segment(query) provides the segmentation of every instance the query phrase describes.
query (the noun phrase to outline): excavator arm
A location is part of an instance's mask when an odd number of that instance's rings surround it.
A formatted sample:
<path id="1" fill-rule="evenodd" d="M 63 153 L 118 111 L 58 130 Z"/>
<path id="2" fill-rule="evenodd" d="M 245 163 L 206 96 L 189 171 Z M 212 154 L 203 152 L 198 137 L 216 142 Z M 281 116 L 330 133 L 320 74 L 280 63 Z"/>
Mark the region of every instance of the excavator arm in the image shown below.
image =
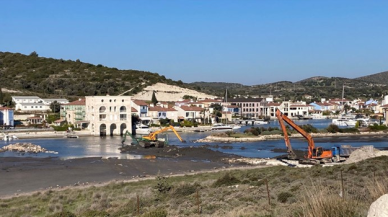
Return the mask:
<path id="1" fill-rule="evenodd" d="M 282 116 L 284 115 L 278 110 L 276 112 L 276 116 L 278 120 L 284 135 L 285 145 L 286 143 L 287 148 L 288 158 L 291 159 L 296 159 L 296 155 L 293 150 L 288 136 L 288 133 L 285 126 L 284 121 L 283 123 L 284 117 L 288 118 L 286 116 Z"/>
<path id="2" fill-rule="evenodd" d="M 146 136 L 143 136 L 143 139 L 150 140 L 152 141 L 157 140 L 156 136 L 161 133 L 166 131 L 170 129 L 174 132 L 177 137 L 181 142 L 185 142 L 185 140 L 183 140 L 173 126 L 170 125 L 170 126 L 164 128 L 157 131 L 153 132 Z"/>
<path id="3" fill-rule="evenodd" d="M 277 109 L 276 111 L 276 115 L 282 128 L 284 135 L 284 137 L 288 151 L 292 151 L 292 155 L 293 153 L 295 155 L 291 147 L 291 146 L 283 121 L 284 121 L 288 124 L 299 133 L 307 140 L 308 144 L 308 153 L 307 158 L 313 158 L 313 151 L 315 147 L 315 145 L 312 136 L 305 131 L 297 125 L 290 119 L 285 115 L 280 112 L 281 111 Z"/>

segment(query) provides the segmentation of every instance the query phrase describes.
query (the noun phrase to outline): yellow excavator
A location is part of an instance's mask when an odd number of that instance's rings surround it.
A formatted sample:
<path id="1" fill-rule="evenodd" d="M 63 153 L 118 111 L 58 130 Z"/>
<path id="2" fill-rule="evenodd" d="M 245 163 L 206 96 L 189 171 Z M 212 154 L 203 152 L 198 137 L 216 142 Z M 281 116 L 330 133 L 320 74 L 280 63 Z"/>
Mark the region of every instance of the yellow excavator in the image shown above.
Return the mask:
<path id="1" fill-rule="evenodd" d="M 164 147 L 165 141 L 158 140 L 157 135 L 170 129 L 174 132 L 177 137 L 181 142 L 185 143 L 186 141 L 182 139 L 178 133 L 173 126 L 170 125 L 170 126 L 163 128 L 154 132 L 152 132 L 148 135 L 140 137 L 141 138 L 136 138 L 131 134 L 127 131 L 126 132 L 123 137 L 122 144 L 124 144 L 127 135 L 131 136 L 133 140 L 134 141 L 135 141 L 141 146 L 145 148 L 148 148 L 153 146 L 158 147 Z"/>

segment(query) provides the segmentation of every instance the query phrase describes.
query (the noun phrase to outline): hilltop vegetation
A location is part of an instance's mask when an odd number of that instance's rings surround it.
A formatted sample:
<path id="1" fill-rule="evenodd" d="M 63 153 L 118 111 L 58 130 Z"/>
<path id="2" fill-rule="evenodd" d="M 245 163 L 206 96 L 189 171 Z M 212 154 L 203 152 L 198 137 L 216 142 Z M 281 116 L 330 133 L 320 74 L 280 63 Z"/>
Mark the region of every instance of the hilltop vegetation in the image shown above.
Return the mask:
<path id="1" fill-rule="evenodd" d="M 79 60 L 67 60 L 39 57 L 37 53 L 33 52 L 29 55 L 25 55 L 17 53 L 0 52 L 0 86 L 2 87 L 24 91 L 26 93 L 32 93 L 41 96 L 70 96 L 101 95 L 109 94 L 114 95 L 119 94 L 131 89 L 133 89 L 126 94 L 130 95 L 135 94 L 147 86 L 160 82 L 173 85 L 182 86 L 183 81 L 174 81 L 158 74 L 145 71 L 131 70 L 119 70 L 116 68 L 110 68 L 100 64 L 96 65 L 82 62 Z"/>

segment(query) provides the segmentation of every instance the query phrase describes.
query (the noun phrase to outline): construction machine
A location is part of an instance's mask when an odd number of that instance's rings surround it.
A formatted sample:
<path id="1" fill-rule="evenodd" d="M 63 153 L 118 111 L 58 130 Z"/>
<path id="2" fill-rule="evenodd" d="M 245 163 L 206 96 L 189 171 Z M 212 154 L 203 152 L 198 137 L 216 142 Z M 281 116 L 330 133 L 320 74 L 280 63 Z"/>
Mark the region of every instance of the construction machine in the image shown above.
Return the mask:
<path id="1" fill-rule="evenodd" d="M 332 150 L 325 150 L 321 147 L 315 147 L 315 145 L 312 136 L 297 125 L 290 119 L 285 115 L 280 112 L 277 108 L 276 112 L 276 116 L 282 129 L 284 136 L 284 138 L 287 148 L 288 155 L 289 159 L 296 159 L 296 156 L 292 148 L 287 132 L 284 122 L 288 124 L 299 133 L 307 140 L 308 144 L 308 153 L 304 160 L 300 160 L 300 163 L 308 163 L 317 164 L 321 162 L 332 162 L 333 157 L 333 153 Z"/>
<path id="2" fill-rule="evenodd" d="M 186 141 L 182 139 L 178 133 L 173 126 L 170 125 L 170 126 L 163 128 L 154 132 L 152 132 L 148 135 L 137 138 L 133 136 L 127 131 L 124 135 L 122 142 L 123 143 L 125 142 L 126 136 L 126 135 L 130 135 L 135 142 L 136 140 L 137 144 L 138 144 L 143 147 L 146 148 L 153 146 L 158 147 L 164 147 L 165 141 L 162 140 L 157 138 L 158 134 L 169 130 L 170 129 L 172 130 L 177 137 L 181 142 L 185 143 Z"/>

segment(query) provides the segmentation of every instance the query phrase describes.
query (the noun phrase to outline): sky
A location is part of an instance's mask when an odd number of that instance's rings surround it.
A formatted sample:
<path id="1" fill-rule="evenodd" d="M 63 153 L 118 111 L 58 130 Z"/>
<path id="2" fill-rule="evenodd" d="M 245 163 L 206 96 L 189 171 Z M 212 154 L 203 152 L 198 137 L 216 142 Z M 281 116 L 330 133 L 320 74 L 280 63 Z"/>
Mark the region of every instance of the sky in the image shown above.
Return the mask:
<path id="1" fill-rule="evenodd" d="M 216 82 L 230 82 L 248 85 L 262 84 L 280 81 L 297 81 L 316 76 L 356 78 L 388 70 L 388 1 L 384 0 L 313 0 L 143 0 L 55 0 L 0 0 L 0 51 L 27 54 L 36 51 L 39 56 L 75 60 L 122 69 L 133 69 L 154 72 L 174 80 L 181 80 L 188 83 L 197 81 Z"/>

